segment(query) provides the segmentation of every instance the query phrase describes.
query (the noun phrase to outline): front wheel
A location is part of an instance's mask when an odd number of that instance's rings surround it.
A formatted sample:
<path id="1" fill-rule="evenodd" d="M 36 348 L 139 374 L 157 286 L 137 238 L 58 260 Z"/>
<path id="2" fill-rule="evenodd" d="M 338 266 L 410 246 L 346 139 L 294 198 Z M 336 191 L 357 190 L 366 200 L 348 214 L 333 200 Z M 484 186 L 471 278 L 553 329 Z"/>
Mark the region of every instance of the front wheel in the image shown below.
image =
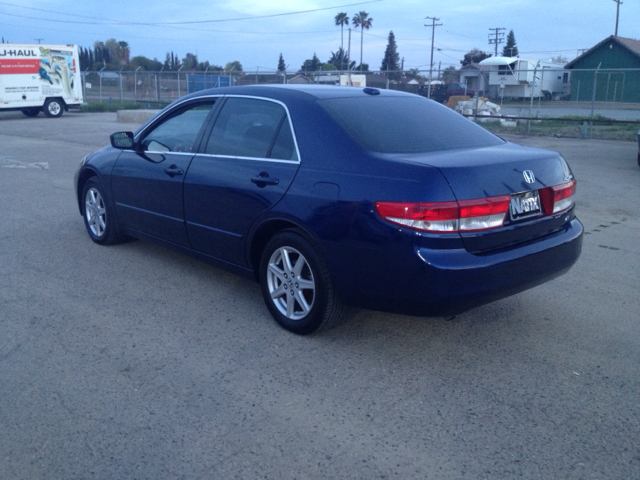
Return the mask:
<path id="1" fill-rule="evenodd" d="M 85 183 L 82 194 L 83 204 L 83 215 L 85 226 L 90 237 L 95 242 L 102 245 L 109 245 L 119 243 L 124 238 L 117 231 L 109 202 L 97 177 L 93 177 Z"/>
<path id="2" fill-rule="evenodd" d="M 64 106 L 61 100 L 56 98 L 47 99 L 44 105 L 43 110 L 44 114 L 48 117 L 60 117 L 63 113 Z"/>
<path id="3" fill-rule="evenodd" d="M 328 269 L 317 247 L 296 231 L 288 230 L 276 235 L 269 241 L 262 254 L 260 265 L 260 280 L 262 293 L 267 306 L 274 319 L 284 328 L 296 334 L 305 335 L 335 326 L 340 323 L 343 317 L 343 307 L 335 293 Z"/>

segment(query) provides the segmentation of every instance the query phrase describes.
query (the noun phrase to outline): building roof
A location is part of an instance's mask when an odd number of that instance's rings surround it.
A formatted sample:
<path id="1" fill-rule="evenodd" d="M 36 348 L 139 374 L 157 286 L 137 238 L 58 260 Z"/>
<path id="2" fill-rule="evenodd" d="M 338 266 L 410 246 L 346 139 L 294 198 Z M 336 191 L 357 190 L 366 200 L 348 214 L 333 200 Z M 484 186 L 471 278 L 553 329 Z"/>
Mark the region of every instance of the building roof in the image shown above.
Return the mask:
<path id="1" fill-rule="evenodd" d="M 590 54 L 601 47 L 609 41 L 613 41 L 617 43 L 628 50 L 633 54 L 640 58 L 640 40 L 631 39 L 617 36 L 611 35 L 600 42 L 596 45 L 591 48 L 575 59 L 565 65 L 565 68 L 573 68 L 576 63 L 577 63 Z"/>

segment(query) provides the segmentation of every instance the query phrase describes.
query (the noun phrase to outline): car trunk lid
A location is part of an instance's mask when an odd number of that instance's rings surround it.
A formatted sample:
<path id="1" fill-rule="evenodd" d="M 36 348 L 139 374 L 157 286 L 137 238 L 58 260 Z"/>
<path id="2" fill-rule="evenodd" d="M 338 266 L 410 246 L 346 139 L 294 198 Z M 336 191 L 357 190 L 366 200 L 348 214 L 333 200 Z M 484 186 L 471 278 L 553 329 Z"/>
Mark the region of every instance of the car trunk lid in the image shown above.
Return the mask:
<path id="1" fill-rule="evenodd" d="M 560 154 L 550 151 L 507 143 L 486 148 L 393 156 L 399 160 L 428 165 L 439 169 L 449 184 L 458 201 L 508 196 L 510 203 L 502 227 L 478 231 L 460 232 L 465 248 L 472 253 L 482 253 L 505 248 L 551 234 L 563 228 L 572 215 L 572 196 L 570 206 L 555 212 L 553 204 L 554 186 L 564 185 L 566 189 L 575 189 L 570 169 Z M 572 194 L 568 190 L 564 191 L 559 196 Z M 556 210 L 561 206 L 568 205 L 568 200 L 566 204 L 557 203 Z"/>

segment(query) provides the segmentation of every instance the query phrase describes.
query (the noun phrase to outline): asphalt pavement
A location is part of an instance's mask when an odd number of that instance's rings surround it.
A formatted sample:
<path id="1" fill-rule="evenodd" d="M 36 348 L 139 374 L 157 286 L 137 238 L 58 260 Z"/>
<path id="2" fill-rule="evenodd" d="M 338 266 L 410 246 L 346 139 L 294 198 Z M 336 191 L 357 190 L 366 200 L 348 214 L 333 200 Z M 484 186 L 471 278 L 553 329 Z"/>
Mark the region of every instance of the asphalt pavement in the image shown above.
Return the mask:
<path id="1" fill-rule="evenodd" d="M 549 283 L 453 318 L 417 318 L 356 309 L 345 325 L 315 336 L 298 337 L 276 326 L 263 303 L 258 285 L 192 258 L 140 240 L 111 247 L 97 246 L 87 235 L 73 194 L 73 175 L 82 157 L 108 143 L 108 133 L 137 127 L 115 122 L 116 114 L 70 112 L 57 119 L 23 117 L 20 113 L 0 113 L 0 479 L 199 479 L 318 479 L 323 478 L 476 479 L 485 478 L 640 479 L 640 170 L 636 161 L 637 147 L 633 142 L 507 136 L 512 141 L 561 151 L 578 178 L 577 211 L 586 231 L 581 259 L 569 273 Z"/>

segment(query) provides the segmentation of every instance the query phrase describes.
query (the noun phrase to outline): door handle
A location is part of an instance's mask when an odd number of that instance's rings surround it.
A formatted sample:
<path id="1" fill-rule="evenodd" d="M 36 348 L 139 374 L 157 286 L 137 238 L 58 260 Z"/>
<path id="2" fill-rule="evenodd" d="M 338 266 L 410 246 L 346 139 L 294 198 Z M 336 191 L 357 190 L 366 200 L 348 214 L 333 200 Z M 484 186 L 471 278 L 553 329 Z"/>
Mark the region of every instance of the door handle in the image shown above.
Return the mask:
<path id="1" fill-rule="evenodd" d="M 172 178 L 177 175 L 183 175 L 184 173 L 183 169 L 178 168 L 176 165 L 171 165 L 171 166 L 166 169 L 165 168 L 165 173 L 172 177 Z"/>
<path id="2" fill-rule="evenodd" d="M 251 178 L 251 182 L 256 184 L 257 186 L 262 187 L 269 185 L 275 185 L 279 184 L 279 179 L 275 178 L 271 178 L 267 172 L 262 172 L 256 176 Z"/>

